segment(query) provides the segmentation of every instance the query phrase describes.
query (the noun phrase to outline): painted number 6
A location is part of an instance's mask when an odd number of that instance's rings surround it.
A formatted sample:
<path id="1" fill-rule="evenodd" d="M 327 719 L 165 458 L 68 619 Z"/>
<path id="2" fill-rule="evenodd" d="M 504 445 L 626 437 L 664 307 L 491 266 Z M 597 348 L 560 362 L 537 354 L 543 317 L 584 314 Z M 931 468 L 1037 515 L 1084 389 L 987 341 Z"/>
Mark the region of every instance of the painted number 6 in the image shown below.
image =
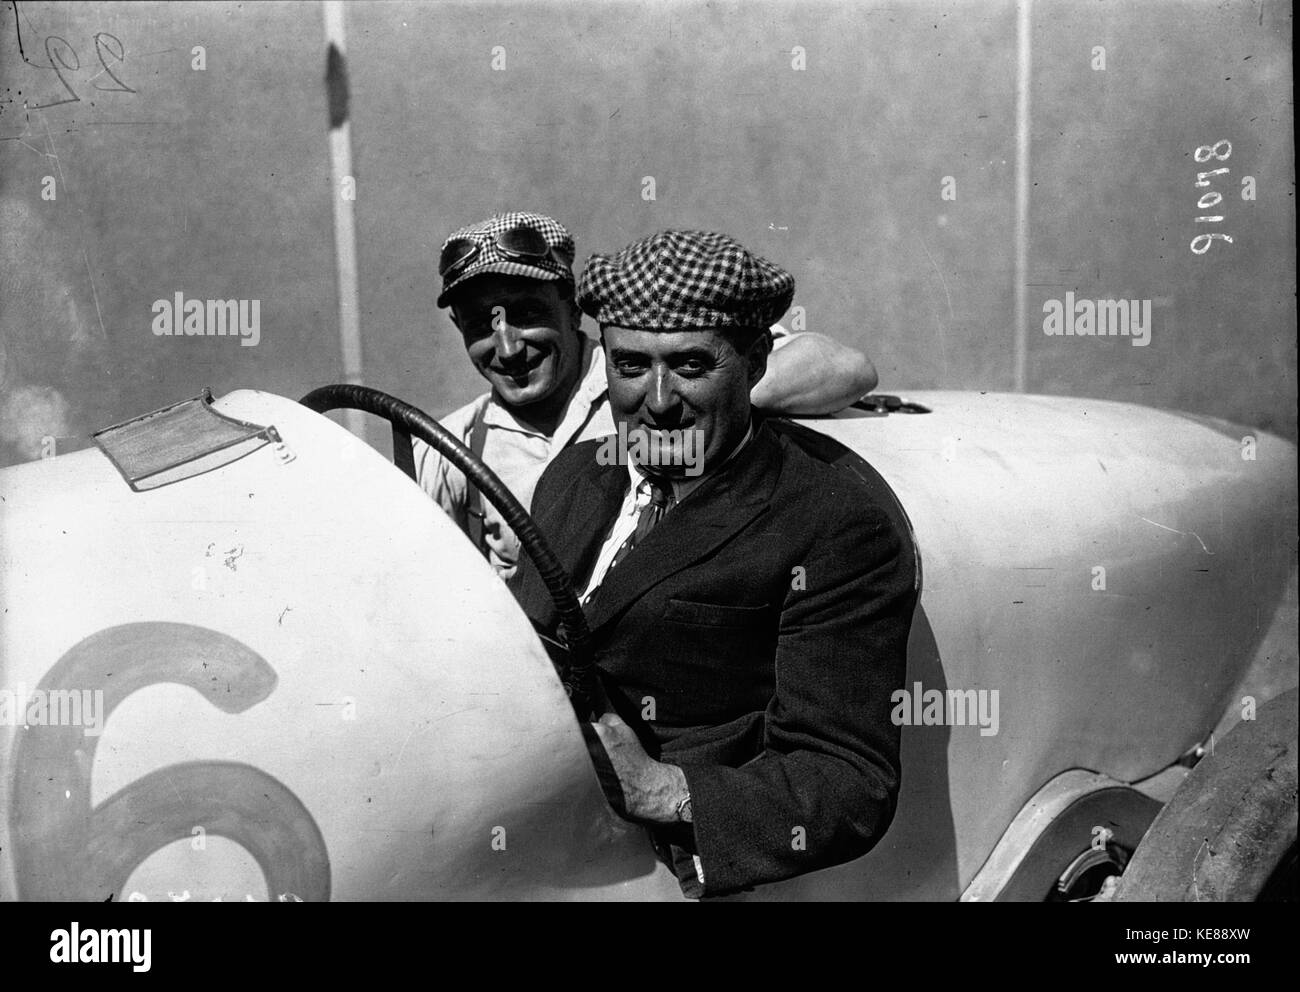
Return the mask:
<path id="1" fill-rule="evenodd" d="M 330 893 L 330 864 L 322 835 L 308 810 L 290 790 L 270 775 L 247 764 L 222 761 L 187 762 L 164 767 L 131 783 L 94 808 L 90 804 L 90 776 L 98 738 L 85 736 L 81 727 L 48 726 L 18 732 L 9 816 L 18 898 L 26 900 L 102 901 L 119 897 L 131 873 L 150 855 L 173 841 L 190 838 L 192 825 L 240 844 L 258 861 L 271 892 L 299 893 L 305 901 L 327 901 Z M 49 670 L 39 687 L 45 690 L 103 688 L 103 720 L 136 689 L 170 681 L 190 686 L 226 713 L 243 712 L 269 696 L 278 678 L 269 664 L 239 641 L 210 629 L 180 623 L 144 622 L 107 628 L 77 643 Z"/>

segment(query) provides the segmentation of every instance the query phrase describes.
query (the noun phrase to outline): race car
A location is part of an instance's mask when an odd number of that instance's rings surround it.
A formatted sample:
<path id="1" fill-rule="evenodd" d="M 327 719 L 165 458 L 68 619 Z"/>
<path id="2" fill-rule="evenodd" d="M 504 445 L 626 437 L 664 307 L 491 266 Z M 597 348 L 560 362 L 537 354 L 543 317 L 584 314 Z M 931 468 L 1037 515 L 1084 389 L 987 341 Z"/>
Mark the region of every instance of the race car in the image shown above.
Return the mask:
<path id="1" fill-rule="evenodd" d="M 479 552 L 411 479 L 409 435 L 444 444 L 427 414 L 361 386 L 317 389 L 302 402 L 250 389 L 192 398 L 97 433 L 95 447 L 0 470 L 0 898 L 26 900 L 685 900 L 675 876 L 656 859 L 643 828 L 617 817 L 601 791 L 574 711 L 590 666 L 563 669 Z M 920 564 L 921 590 L 894 712 L 902 731 L 902 784 L 893 825 L 865 857 L 727 899 L 935 900 L 1244 899 L 1295 893 L 1296 691 L 1267 700 L 1239 691 L 1244 673 L 1261 664 L 1294 676 L 1296 665 L 1296 447 L 1280 437 L 1207 418 L 1108 401 L 936 390 L 867 400 L 836 416 L 780 424 L 779 430 L 871 485 Z M 345 405 L 384 415 L 394 424 L 395 464 L 327 416 Z M 583 636 L 565 576 L 552 574 L 573 649 Z M 544 540 L 533 535 L 524 550 L 545 557 Z"/>

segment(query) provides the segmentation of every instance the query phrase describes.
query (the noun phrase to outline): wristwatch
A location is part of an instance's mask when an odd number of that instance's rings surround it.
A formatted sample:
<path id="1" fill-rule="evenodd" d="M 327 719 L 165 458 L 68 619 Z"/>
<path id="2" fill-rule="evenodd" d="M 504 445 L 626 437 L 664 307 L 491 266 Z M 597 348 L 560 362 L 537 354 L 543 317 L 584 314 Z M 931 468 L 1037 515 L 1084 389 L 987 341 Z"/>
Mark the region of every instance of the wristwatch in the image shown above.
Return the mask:
<path id="1" fill-rule="evenodd" d="M 675 814 L 677 820 L 682 822 L 691 823 L 693 818 L 692 813 L 691 797 L 688 790 L 685 797 L 679 801 L 676 807 Z"/>

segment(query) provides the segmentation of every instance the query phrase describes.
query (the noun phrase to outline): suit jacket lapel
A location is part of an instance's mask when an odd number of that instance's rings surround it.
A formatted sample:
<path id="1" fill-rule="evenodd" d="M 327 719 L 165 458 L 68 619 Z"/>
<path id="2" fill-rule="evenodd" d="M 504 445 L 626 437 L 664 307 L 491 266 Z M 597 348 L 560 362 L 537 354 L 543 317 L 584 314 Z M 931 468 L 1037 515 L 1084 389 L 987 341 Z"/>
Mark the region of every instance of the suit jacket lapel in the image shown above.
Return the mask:
<path id="1" fill-rule="evenodd" d="M 563 510 L 563 534 L 553 543 L 574 584 L 576 594 L 580 597 L 624 497 L 628 481 L 627 471 L 624 466 L 615 464 L 608 466 L 598 466 L 595 476 L 582 476 L 580 487 L 573 492 L 572 503 Z"/>
<path id="2" fill-rule="evenodd" d="M 669 511 L 660 524 L 646 537 L 622 566 L 608 574 L 586 611 L 593 632 L 620 614 L 626 606 L 654 585 L 704 557 L 750 523 L 766 506 L 776 483 L 781 456 L 778 443 L 766 427 L 757 427 L 753 439 L 740 453 L 690 495 L 685 502 Z M 600 536 L 585 562 L 588 575 L 618 504 L 614 505 L 599 528 Z"/>

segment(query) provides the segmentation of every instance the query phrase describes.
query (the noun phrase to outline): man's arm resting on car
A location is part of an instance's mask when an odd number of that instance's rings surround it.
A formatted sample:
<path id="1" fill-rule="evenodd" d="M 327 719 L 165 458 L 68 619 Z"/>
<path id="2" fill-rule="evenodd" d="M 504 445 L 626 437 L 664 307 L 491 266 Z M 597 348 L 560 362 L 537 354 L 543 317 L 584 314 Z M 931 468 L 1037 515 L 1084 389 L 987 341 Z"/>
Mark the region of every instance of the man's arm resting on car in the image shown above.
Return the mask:
<path id="1" fill-rule="evenodd" d="M 866 355 L 825 335 L 813 333 L 790 334 L 787 344 L 773 350 L 768 359 L 767 372 L 751 392 L 751 401 L 757 408 L 789 415 L 813 415 L 833 413 L 845 408 L 873 389 L 878 381 L 876 370 Z"/>

